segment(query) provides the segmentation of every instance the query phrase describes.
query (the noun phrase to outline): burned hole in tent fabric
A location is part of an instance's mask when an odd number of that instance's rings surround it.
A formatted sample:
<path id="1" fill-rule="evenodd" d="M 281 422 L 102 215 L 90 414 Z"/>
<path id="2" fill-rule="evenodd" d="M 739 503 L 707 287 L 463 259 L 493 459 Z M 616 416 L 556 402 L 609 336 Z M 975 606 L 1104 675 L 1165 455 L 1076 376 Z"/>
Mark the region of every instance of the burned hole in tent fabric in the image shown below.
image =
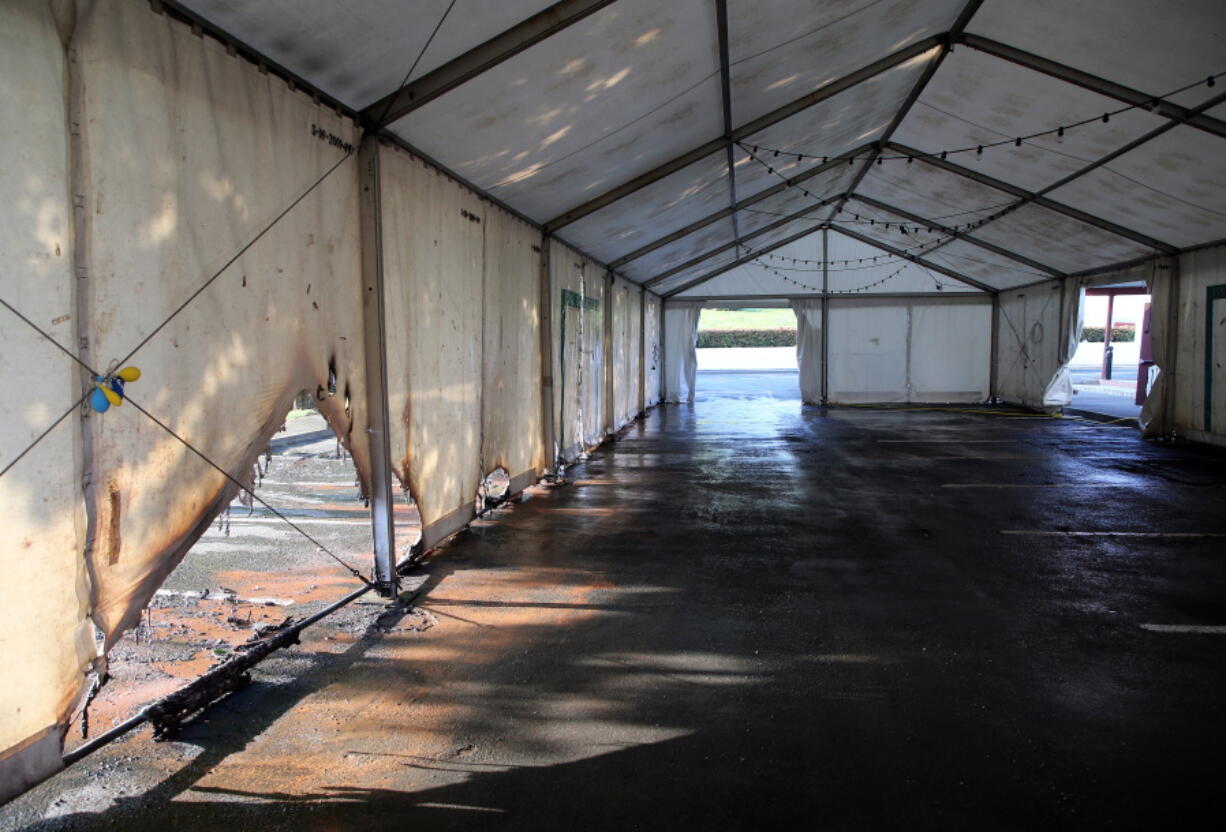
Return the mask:
<path id="1" fill-rule="evenodd" d="M 483 477 L 477 491 L 475 503 L 476 513 L 479 515 L 506 502 L 509 496 L 511 483 L 511 478 L 506 468 L 499 466 Z"/>
<path id="2" fill-rule="evenodd" d="M 316 394 L 304 389 L 288 401 L 284 420 L 251 470 L 237 477 L 243 486 L 169 574 L 135 624 L 112 647 L 86 712 L 78 714 L 66 739 L 67 749 L 107 730 L 292 622 L 310 615 L 360 586 L 354 577 L 251 496 L 252 491 L 353 566 L 363 568 L 371 561 L 370 512 L 358 473 L 341 434 L 351 429 L 347 381 L 342 390 L 346 400 L 345 421 L 341 424 L 338 408 L 325 415 L 315 406 Z M 311 650 L 336 651 L 365 634 L 374 613 L 360 605 L 315 630 Z M 100 539 L 112 557 L 117 556 L 121 494 L 114 483 L 106 484 L 108 516 L 100 519 Z M 412 541 L 421 528 L 412 505 L 396 505 L 397 539 Z M 276 663 L 296 661 L 291 654 L 250 671 L 256 684 L 276 684 L 286 677 Z M 329 362 L 328 380 L 317 389 L 337 388 L 335 358 Z"/>

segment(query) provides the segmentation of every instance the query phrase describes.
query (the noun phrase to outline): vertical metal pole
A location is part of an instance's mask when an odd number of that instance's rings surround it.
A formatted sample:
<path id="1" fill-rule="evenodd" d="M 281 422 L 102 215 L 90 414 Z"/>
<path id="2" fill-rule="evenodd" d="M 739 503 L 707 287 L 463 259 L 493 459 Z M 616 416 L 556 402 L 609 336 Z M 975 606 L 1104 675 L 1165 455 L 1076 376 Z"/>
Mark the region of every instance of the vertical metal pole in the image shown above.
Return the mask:
<path id="1" fill-rule="evenodd" d="M 998 386 L 999 342 L 1000 308 L 1000 297 L 998 292 L 992 294 L 992 310 L 989 378 L 989 403 L 995 403 L 999 400 Z"/>
<path id="2" fill-rule="evenodd" d="M 640 284 L 640 292 L 639 341 L 638 345 L 639 353 L 639 370 L 637 400 L 637 413 L 642 414 L 646 408 L 646 397 L 647 377 L 645 339 L 646 305 L 646 289 Z"/>
<path id="3" fill-rule="evenodd" d="M 660 357 L 659 392 L 660 402 L 667 402 L 667 396 L 668 390 L 667 379 L 669 360 L 668 362 L 665 300 L 661 299 L 659 306 L 659 329 Z"/>
<path id="4" fill-rule="evenodd" d="M 1104 352 L 1100 375 L 1103 380 L 1110 380 L 1113 374 L 1111 332 L 1113 324 L 1113 311 L 1115 295 L 1112 291 L 1108 296 L 1108 301 L 1106 317 L 1106 325 L 1104 329 Z"/>
<path id="5" fill-rule="evenodd" d="M 360 183 L 360 216 L 365 358 L 366 362 L 367 410 L 371 468 L 370 497 L 375 566 L 375 582 L 380 593 L 386 596 L 396 595 L 400 587 L 396 567 L 390 464 L 389 415 L 387 392 L 384 277 L 382 251 L 379 141 L 373 134 L 363 136 L 359 149 Z"/>
<path id="6" fill-rule="evenodd" d="M 546 471 L 551 474 L 556 471 L 558 451 L 556 445 L 553 405 L 554 401 L 552 318 L 552 298 L 550 256 L 550 237 L 543 232 L 540 245 L 539 320 L 541 392 L 541 419 Z"/>
<path id="7" fill-rule="evenodd" d="M 1179 339 L 1180 271 L 1180 264 L 1178 255 L 1167 258 L 1169 271 L 1166 349 L 1167 367 L 1160 368 L 1161 372 L 1167 374 L 1167 380 L 1164 386 L 1163 422 L 1165 434 L 1173 436 L 1175 432 L 1177 395 L 1175 386 L 1179 383 L 1178 366 Z"/>
<path id="8" fill-rule="evenodd" d="M 828 401 L 828 372 L 829 344 L 828 336 L 829 310 L 828 265 L 829 258 L 828 245 L 828 228 L 823 227 L 822 232 L 822 295 L 821 318 L 822 323 L 821 340 L 821 405 L 826 405 Z"/>
<path id="9" fill-rule="evenodd" d="M 1067 331 L 1064 316 L 1067 305 L 1068 285 L 1067 280 L 1061 280 L 1059 284 L 1060 298 L 1057 323 L 1058 337 L 1053 339 L 1057 353 L 1054 367 L 1060 368 L 1066 347 Z M 1038 395 L 1041 403 L 1045 397 L 1045 390 L 1039 390 Z M 1059 409 L 1063 412 L 1063 408 Z"/>
<path id="10" fill-rule="evenodd" d="M 604 376 L 603 380 L 604 398 L 604 434 L 609 435 L 615 434 L 617 416 L 614 401 L 614 364 L 616 353 L 613 344 L 613 316 L 615 281 L 612 271 L 607 271 L 605 282 L 605 305 L 603 319 L 603 334 Z"/>

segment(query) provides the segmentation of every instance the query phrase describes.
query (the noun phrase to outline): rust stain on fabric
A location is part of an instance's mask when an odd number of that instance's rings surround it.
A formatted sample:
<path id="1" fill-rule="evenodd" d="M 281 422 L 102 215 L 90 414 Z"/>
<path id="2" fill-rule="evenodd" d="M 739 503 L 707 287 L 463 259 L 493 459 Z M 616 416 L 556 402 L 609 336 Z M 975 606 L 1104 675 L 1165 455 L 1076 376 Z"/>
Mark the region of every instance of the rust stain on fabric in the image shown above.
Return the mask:
<path id="1" fill-rule="evenodd" d="M 108 563 L 113 566 L 118 562 L 121 545 L 121 495 L 117 486 L 113 482 L 108 485 L 108 513 L 106 537 L 106 543 L 108 555 Z"/>

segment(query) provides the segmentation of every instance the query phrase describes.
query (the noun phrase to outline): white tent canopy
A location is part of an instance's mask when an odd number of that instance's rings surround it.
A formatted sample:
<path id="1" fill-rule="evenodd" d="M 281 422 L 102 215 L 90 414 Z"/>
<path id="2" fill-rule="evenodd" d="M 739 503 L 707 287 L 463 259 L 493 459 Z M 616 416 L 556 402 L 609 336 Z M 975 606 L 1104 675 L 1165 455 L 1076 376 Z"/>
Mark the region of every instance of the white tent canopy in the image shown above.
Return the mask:
<path id="1" fill-rule="evenodd" d="M 707 0 L 534 3 L 462 1 L 426 49 L 410 83 L 394 97 L 401 69 L 448 7 L 444 0 L 339 14 L 332 2 L 243 4 L 218 0 L 196 0 L 185 5 L 341 101 L 373 118 L 387 111 L 392 132 L 431 158 L 633 280 L 642 282 L 703 256 L 702 260 L 652 286 L 666 295 L 815 224 L 848 228 L 896 246 L 899 234 L 864 222 L 865 216 L 929 228 L 995 217 L 965 236 L 927 235 L 932 260 L 997 290 L 1218 240 L 1226 220 L 1226 121 L 1221 88 L 1208 87 L 1224 32 L 1222 6 L 1210 0 L 1166 6 L 1096 0 L 1069 6 L 1052 0 L 889 0 L 821 3 L 793 0 L 759 3 Z M 905 157 L 1013 140 L 1086 120 L 1091 123 L 1013 145 L 908 162 Z M 432 95 L 476 64 L 511 53 L 488 70 Z M 520 52 L 493 37 L 506 29 L 536 41 Z M 772 163 L 773 175 L 740 147 L 743 142 Z M 855 154 L 852 164 L 821 165 L 843 154 Z"/>

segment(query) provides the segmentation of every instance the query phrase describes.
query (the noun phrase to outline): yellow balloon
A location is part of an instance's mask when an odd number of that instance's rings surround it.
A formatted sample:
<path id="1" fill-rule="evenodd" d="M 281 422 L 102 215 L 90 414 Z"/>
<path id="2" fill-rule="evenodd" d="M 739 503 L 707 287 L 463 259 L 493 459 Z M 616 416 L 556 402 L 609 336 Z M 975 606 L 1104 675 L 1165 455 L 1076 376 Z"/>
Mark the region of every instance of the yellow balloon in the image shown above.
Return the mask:
<path id="1" fill-rule="evenodd" d="M 103 393 L 109 402 L 114 406 L 122 405 L 122 397 L 120 396 L 108 386 L 103 384 L 98 384 L 97 386 Z"/>
<path id="2" fill-rule="evenodd" d="M 128 366 L 118 371 L 117 376 L 125 382 L 133 382 L 137 380 L 141 377 L 141 372 L 139 368 L 134 366 Z"/>

